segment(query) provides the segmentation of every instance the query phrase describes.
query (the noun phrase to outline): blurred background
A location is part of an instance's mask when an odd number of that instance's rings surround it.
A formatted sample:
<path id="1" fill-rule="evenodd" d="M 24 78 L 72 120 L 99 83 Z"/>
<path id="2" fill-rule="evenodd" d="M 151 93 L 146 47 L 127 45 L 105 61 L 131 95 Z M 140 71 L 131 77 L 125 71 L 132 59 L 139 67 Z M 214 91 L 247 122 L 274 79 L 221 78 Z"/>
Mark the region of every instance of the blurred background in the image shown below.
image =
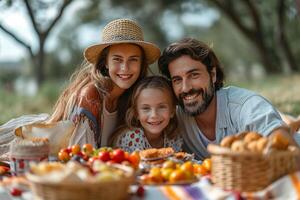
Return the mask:
<path id="1" fill-rule="evenodd" d="M 299 90 L 300 74 L 300 0 L 206 0 L 106 0 L 0 0 L 0 125 L 13 118 L 26 114 L 51 113 L 58 96 L 68 82 L 71 75 L 80 65 L 83 60 L 83 50 L 88 46 L 100 41 L 102 27 L 110 21 L 117 18 L 130 18 L 136 20 L 143 28 L 146 40 L 156 43 L 162 49 L 170 43 L 184 37 L 193 37 L 208 43 L 218 55 L 224 67 L 226 74 L 226 85 L 235 85 L 251 89 L 261 94 L 271 101 L 280 111 L 295 116 L 300 115 L 300 94 Z M 152 65 L 150 70 L 154 73 L 158 72 L 156 65 Z"/>

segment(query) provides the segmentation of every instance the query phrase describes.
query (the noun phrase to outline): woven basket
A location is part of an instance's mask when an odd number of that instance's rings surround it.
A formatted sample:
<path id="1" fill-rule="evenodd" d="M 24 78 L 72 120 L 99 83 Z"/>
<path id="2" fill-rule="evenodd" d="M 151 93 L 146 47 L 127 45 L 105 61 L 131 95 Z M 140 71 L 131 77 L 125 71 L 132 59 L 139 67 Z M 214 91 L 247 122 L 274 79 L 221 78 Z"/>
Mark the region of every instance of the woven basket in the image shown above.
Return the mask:
<path id="1" fill-rule="evenodd" d="M 212 164 L 212 180 L 215 185 L 222 188 L 226 190 L 233 190 L 245 192 L 256 191 L 263 189 L 275 180 L 291 172 L 295 171 L 296 167 L 296 153 L 292 151 L 271 151 L 267 154 L 256 153 L 252 152 L 234 152 L 229 149 L 221 147 L 216 145 L 211 144 L 208 146 L 208 150 L 211 154 Z"/>
<path id="2" fill-rule="evenodd" d="M 76 183 L 51 183 L 43 181 L 37 176 L 27 172 L 26 176 L 30 182 L 32 191 L 36 200 L 99 200 L 103 199 L 108 200 L 120 200 L 127 199 L 129 186 L 133 183 L 134 179 L 133 172 L 129 167 L 118 165 L 113 166 L 126 171 L 127 176 L 121 180 L 115 181 L 116 180 L 91 183 L 84 183 L 80 184 Z"/>

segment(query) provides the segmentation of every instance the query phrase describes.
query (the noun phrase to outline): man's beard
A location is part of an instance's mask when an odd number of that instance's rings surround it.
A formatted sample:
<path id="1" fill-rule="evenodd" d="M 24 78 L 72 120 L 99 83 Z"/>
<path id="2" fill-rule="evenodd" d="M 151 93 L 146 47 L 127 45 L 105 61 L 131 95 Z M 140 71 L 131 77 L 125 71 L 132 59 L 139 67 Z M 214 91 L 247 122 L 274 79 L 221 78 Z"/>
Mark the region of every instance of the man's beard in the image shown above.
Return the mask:
<path id="1" fill-rule="evenodd" d="M 208 90 L 198 89 L 192 89 L 188 92 L 179 94 L 179 104 L 187 114 L 192 116 L 196 116 L 204 112 L 210 104 L 215 94 L 214 84 L 213 84 L 211 80 L 210 79 L 210 83 L 208 87 Z M 190 95 L 195 95 L 193 94 L 197 94 L 202 96 L 202 102 L 200 102 L 200 100 L 194 102 L 188 103 L 184 103 L 183 97 Z"/>

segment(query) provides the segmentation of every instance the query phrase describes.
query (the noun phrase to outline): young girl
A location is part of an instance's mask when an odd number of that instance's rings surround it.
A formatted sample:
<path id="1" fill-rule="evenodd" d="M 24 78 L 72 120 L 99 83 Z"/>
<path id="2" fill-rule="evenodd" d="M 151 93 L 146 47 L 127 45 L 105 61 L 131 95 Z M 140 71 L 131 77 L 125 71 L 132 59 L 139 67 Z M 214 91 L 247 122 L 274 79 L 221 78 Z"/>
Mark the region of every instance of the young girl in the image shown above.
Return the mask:
<path id="1" fill-rule="evenodd" d="M 177 126 L 177 120 L 175 114 L 175 108 L 176 106 L 174 94 L 169 82 L 164 78 L 160 76 L 150 76 L 141 80 L 135 88 L 131 97 L 131 107 L 128 108 L 126 115 L 126 126 L 119 129 L 112 137 L 112 146 L 116 146 L 121 148 L 128 152 L 132 152 L 136 150 L 142 150 L 152 148 L 172 147 L 176 151 L 181 151 L 182 145 L 182 138 L 178 134 L 176 130 Z"/>

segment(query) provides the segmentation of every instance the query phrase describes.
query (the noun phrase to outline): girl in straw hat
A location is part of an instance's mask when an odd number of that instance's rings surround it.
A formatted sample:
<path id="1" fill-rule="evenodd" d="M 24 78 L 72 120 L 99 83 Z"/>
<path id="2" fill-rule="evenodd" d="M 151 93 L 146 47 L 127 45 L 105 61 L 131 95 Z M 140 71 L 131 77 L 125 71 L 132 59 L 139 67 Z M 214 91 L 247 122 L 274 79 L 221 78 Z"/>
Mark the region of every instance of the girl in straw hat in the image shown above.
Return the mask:
<path id="1" fill-rule="evenodd" d="M 49 121 L 52 122 L 71 119 L 75 124 L 75 129 L 70 140 L 70 144 L 81 144 L 90 143 L 95 147 L 106 146 L 108 139 L 116 126 L 123 123 L 126 110 L 128 106 L 128 98 L 135 83 L 146 76 L 148 64 L 155 62 L 160 54 L 160 50 L 156 45 L 144 41 L 141 27 L 133 21 L 128 19 L 117 19 L 107 24 L 102 31 L 102 41 L 98 44 L 88 47 L 84 52 L 84 56 L 87 62 L 83 64 L 83 67 L 74 73 L 71 78 L 71 83 L 64 91 L 59 98 L 55 106 L 54 111 Z"/>

